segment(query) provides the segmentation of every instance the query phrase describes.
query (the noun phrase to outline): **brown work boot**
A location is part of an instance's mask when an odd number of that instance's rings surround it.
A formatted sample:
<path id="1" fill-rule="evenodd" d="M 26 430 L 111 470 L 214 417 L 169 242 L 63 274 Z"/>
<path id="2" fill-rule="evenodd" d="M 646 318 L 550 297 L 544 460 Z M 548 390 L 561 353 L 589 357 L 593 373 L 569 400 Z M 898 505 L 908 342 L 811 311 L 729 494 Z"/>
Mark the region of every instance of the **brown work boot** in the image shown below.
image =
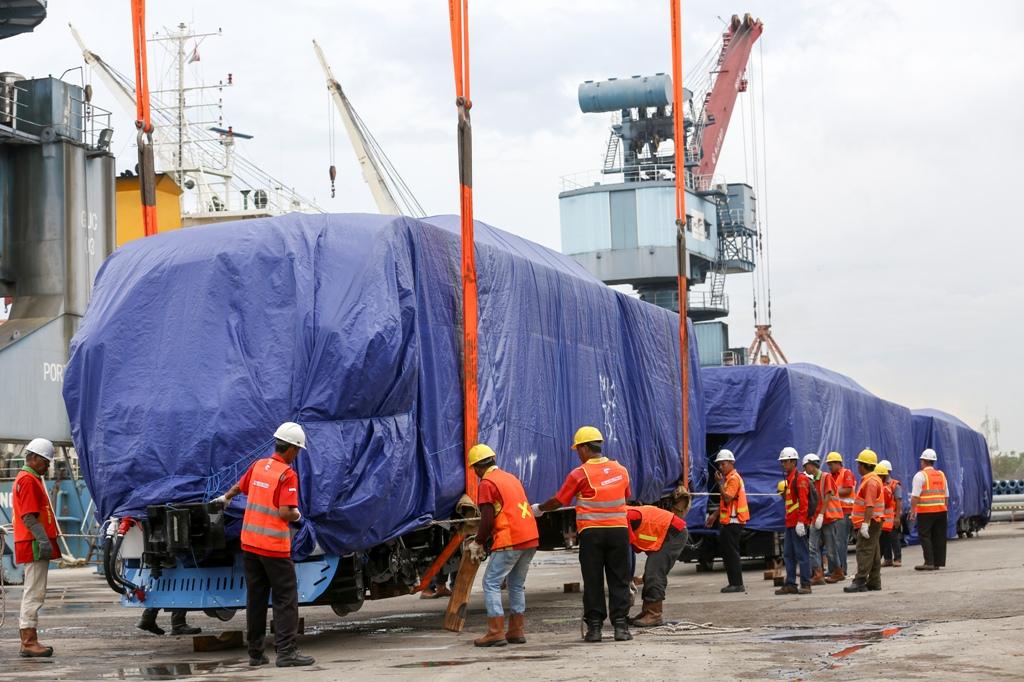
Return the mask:
<path id="1" fill-rule="evenodd" d="M 814 570 L 812 574 L 811 581 L 812 586 L 822 585 L 826 584 L 823 570 L 819 568 Z"/>
<path id="2" fill-rule="evenodd" d="M 892 567 L 894 566 L 893 561 L 889 559 L 884 559 L 881 564 L 881 567 Z"/>
<path id="3" fill-rule="evenodd" d="M 900 567 L 903 565 L 902 564 L 901 560 L 894 560 L 893 563 L 893 567 Z"/>
<path id="4" fill-rule="evenodd" d="M 437 598 L 449 597 L 453 595 L 452 590 L 445 586 L 442 586 L 437 589 L 435 594 Z"/>
<path id="5" fill-rule="evenodd" d="M 649 602 L 645 601 L 641 613 L 631 621 L 632 625 L 638 627 L 654 627 L 662 625 L 664 622 L 662 617 L 663 601 L 653 601 Z"/>
<path id="6" fill-rule="evenodd" d="M 488 631 L 481 637 L 474 640 L 474 646 L 481 647 L 504 646 L 508 643 L 505 637 L 505 621 L 503 616 L 488 617 Z"/>
<path id="7" fill-rule="evenodd" d="M 836 568 L 834 571 L 824 578 L 824 581 L 829 584 L 841 582 L 847 578 L 840 568 Z"/>
<path id="8" fill-rule="evenodd" d="M 524 614 L 520 613 L 512 613 L 510 616 L 508 629 L 505 636 L 506 642 L 514 644 L 525 644 L 526 640 L 524 630 Z"/>
<path id="9" fill-rule="evenodd" d="M 774 591 L 776 595 L 781 595 L 798 594 L 798 589 L 796 585 L 787 584 Z"/>
<path id="10" fill-rule="evenodd" d="M 20 656 L 25 657 L 48 657 L 52 656 L 53 651 L 52 647 L 41 646 L 38 641 L 37 632 L 37 628 L 25 628 L 20 630 L 21 640 Z"/>
<path id="11" fill-rule="evenodd" d="M 441 596 L 433 589 L 428 587 L 427 589 L 423 590 L 420 594 L 419 598 L 425 600 L 430 600 L 435 599 Z"/>
<path id="12" fill-rule="evenodd" d="M 797 591 L 799 595 L 800 594 L 811 594 L 812 590 L 811 586 L 807 584 L 802 584 Z"/>

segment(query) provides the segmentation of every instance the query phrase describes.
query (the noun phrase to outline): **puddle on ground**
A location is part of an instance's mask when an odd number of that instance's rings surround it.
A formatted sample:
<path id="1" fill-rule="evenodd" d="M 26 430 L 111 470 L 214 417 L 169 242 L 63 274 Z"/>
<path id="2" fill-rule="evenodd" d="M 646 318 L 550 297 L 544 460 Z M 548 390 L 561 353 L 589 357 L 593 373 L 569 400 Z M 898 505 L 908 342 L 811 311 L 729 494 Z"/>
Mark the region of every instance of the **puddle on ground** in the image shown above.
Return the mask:
<path id="1" fill-rule="evenodd" d="M 404 669 L 429 668 L 467 665 L 475 663 L 503 663 L 509 661 L 524 661 L 555 660 L 558 656 L 548 655 L 515 655 L 511 656 L 496 656 L 481 658 L 429 661 L 423 661 L 390 666 L 393 668 Z"/>
<path id="2" fill-rule="evenodd" d="M 785 635 L 772 635 L 767 638 L 773 641 L 864 641 L 870 642 L 882 640 L 893 636 L 910 627 L 913 624 L 895 624 L 879 629 L 871 628 L 834 632 L 823 632 L 819 630 L 813 633 Z"/>
<path id="3" fill-rule="evenodd" d="M 120 667 L 110 672 L 97 674 L 93 679 L 106 679 L 129 680 L 139 679 L 148 680 L 175 680 L 192 677 L 199 677 L 207 675 L 237 672 L 242 669 L 242 659 L 232 659 L 231 660 L 156 664 L 145 666 L 132 666 Z"/>

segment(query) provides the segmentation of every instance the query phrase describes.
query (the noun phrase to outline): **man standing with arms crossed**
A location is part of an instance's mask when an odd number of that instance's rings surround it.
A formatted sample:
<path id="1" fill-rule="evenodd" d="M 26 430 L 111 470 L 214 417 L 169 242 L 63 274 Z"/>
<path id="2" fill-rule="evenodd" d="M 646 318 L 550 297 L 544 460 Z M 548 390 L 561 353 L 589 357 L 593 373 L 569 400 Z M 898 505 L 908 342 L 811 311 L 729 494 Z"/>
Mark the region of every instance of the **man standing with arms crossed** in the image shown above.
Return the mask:
<path id="1" fill-rule="evenodd" d="M 735 456 L 730 450 L 724 449 L 719 451 L 715 461 L 719 468 L 715 475 L 719 488 L 719 508 L 709 511 L 705 526 L 711 529 L 718 521 L 719 525 L 719 547 L 728 578 L 728 585 L 721 589 L 721 593 L 730 593 L 745 592 L 742 574 L 742 565 L 740 551 L 740 538 L 745 524 L 749 519 L 749 510 L 743 481 L 735 467 Z"/>
<path id="2" fill-rule="evenodd" d="M 834 451 L 827 454 L 826 463 L 830 470 L 831 484 L 839 501 L 844 518 L 835 522 L 836 526 L 830 534 L 837 543 L 833 551 L 839 560 L 839 566 L 830 566 L 830 574 L 824 579 L 828 584 L 844 581 L 847 575 L 849 539 L 852 527 L 851 517 L 853 509 L 853 493 L 855 485 L 855 480 L 851 470 L 844 468 L 841 454 Z"/>
<path id="3" fill-rule="evenodd" d="M 273 615 L 278 667 L 305 666 L 314 664 L 314 658 L 299 654 L 295 644 L 298 626 L 298 595 L 295 569 L 291 557 L 291 541 L 289 523 L 299 521 L 298 477 L 290 465 L 305 446 L 305 435 L 298 423 L 286 422 L 276 430 L 273 456 L 255 461 L 239 481 L 222 496 L 211 502 L 226 505 L 234 497 L 244 491 L 247 496 L 241 539 L 247 585 L 246 619 L 250 666 L 266 665 L 270 661 L 264 654 L 268 600 L 273 598 Z"/>
<path id="4" fill-rule="evenodd" d="M 541 504 L 532 506 L 535 517 L 567 505 L 576 497 L 576 522 L 579 546 L 579 558 L 584 586 L 584 618 L 587 628 L 584 638 L 585 642 L 601 642 L 604 618 L 610 616 L 616 642 L 632 640 L 627 621 L 630 602 L 631 558 L 626 501 L 631 494 L 628 471 L 621 464 L 602 455 L 603 436 L 597 428 L 585 425 L 576 431 L 573 444 L 582 464 L 570 473 L 556 496 Z M 605 577 L 608 581 L 608 603 L 605 607 Z"/>
<path id="5" fill-rule="evenodd" d="M 934 468 L 937 457 L 935 450 L 928 448 L 920 455 L 920 471 L 915 474 L 912 484 L 910 522 L 917 520 L 917 528 L 924 556 L 924 565 L 915 566 L 915 570 L 930 571 L 944 567 L 946 560 L 948 489 L 946 478 L 943 472 Z"/>
<path id="6" fill-rule="evenodd" d="M 15 545 L 15 562 L 24 565 L 24 583 L 19 622 L 21 643 L 20 657 L 51 657 L 54 648 L 38 644 L 38 612 L 45 600 L 49 562 L 62 556 L 56 542 L 60 531 L 45 487 L 44 478 L 54 457 L 54 445 L 45 438 L 35 438 L 24 448 L 25 464 L 16 476 L 13 487 L 13 521 Z"/>

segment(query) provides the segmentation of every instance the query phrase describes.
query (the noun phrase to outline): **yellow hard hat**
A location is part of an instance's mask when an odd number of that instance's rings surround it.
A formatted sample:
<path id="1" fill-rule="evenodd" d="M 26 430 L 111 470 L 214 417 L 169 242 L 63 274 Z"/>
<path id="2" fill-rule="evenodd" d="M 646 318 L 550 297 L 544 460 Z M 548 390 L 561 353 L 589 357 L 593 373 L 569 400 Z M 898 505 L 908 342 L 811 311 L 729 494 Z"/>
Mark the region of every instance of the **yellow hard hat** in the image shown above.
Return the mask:
<path id="1" fill-rule="evenodd" d="M 880 463 L 875 466 L 874 472 L 879 475 L 889 475 L 890 471 L 889 467 L 887 467 L 884 463 Z"/>
<path id="2" fill-rule="evenodd" d="M 868 448 L 861 451 L 856 459 L 857 462 L 870 465 L 876 465 L 878 462 L 878 458 L 876 453 Z"/>
<path id="3" fill-rule="evenodd" d="M 491 458 L 496 458 L 496 455 L 492 448 L 485 444 L 476 444 L 469 451 L 467 460 L 469 466 L 473 466 L 479 462 Z"/>
<path id="4" fill-rule="evenodd" d="M 839 452 L 833 451 L 827 455 L 826 459 L 826 463 L 835 462 L 842 463 L 843 461 L 842 456 Z"/>
<path id="5" fill-rule="evenodd" d="M 597 442 L 603 442 L 603 437 L 600 431 L 596 428 L 592 426 L 582 426 L 575 432 L 572 448 L 574 448 L 582 444 Z"/>
<path id="6" fill-rule="evenodd" d="M 786 487 L 786 481 L 782 480 L 780 480 L 777 485 L 777 492 L 781 493 L 785 491 Z"/>

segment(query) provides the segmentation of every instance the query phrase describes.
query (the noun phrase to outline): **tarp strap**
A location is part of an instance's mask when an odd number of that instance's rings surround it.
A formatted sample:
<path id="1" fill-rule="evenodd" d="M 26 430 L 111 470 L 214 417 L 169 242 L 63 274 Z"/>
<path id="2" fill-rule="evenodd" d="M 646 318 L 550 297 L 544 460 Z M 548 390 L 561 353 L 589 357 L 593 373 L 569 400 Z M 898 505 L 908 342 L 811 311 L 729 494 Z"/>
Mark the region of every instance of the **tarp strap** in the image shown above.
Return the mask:
<path id="1" fill-rule="evenodd" d="M 143 218 L 144 236 L 150 236 L 157 233 L 156 197 L 155 192 L 155 167 L 152 136 L 153 130 L 150 114 L 150 93 L 148 87 L 148 71 L 145 26 L 145 0 L 131 0 L 131 6 L 135 70 L 137 119 L 135 124 L 137 129 L 137 143 L 139 162 L 139 180 Z"/>
<path id="2" fill-rule="evenodd" d="M 472 177 L 472 148 L 469 45 L 468 0 L 449 0 L 450 25 L 458 118 L 458 144 L 460 193 L 461 261 L 463 311 L 463 376 L 464 444 L 466 492 L 472 499 L 476 497 L 476 477 L 468 463 L 468 450 L 476 443 L 478 434 L 478 388 L 477 381 L 478 335 L 477 323 L 478 317 L 477 285 L 475 264 Z"/>

